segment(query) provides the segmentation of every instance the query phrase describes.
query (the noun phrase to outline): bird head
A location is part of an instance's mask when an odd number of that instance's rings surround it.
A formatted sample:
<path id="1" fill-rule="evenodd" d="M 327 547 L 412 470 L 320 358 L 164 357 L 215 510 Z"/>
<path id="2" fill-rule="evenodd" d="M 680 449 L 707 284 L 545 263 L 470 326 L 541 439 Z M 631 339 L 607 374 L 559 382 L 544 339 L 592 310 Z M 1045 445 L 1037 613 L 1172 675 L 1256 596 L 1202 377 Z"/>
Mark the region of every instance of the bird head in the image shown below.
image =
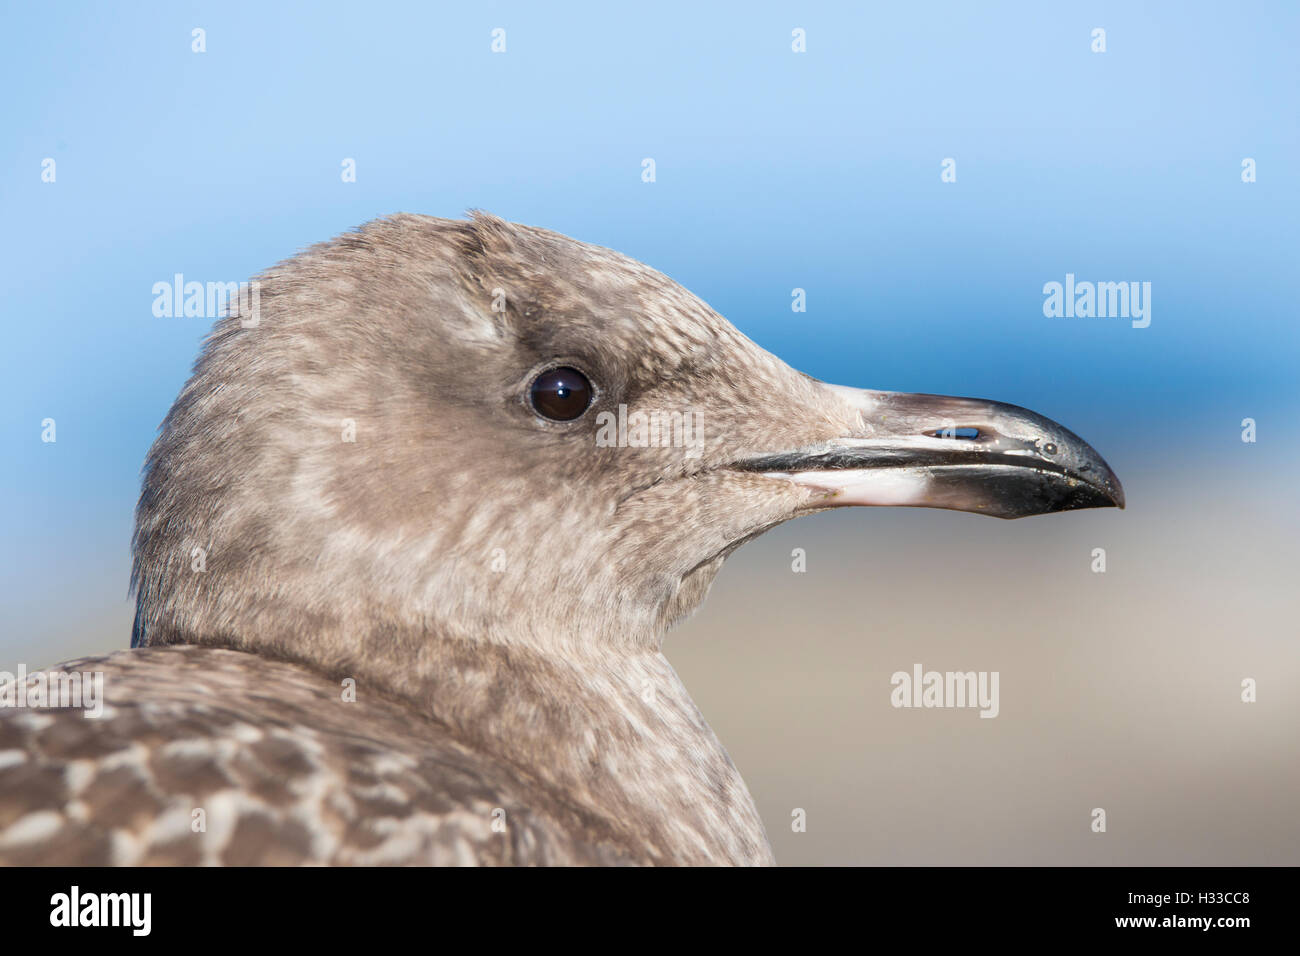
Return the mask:
<path id="1" fill-rule="evenodd" d="M 843 506 L 915 506 L 970 511 L 1004 518 L 1124 504 L 1119 481 L 1096 452 L 1068 429 L 1025 409 L 989 401 L 844 388 L 815 381 L 759 347 L 687 290 L 636 260 L 553 233 L 478 214 L 466 222 L 402 215 L 376 221 L 274 267 L 256 281 L 258 314 L 226 317 L 217 325 L 149 455 L 136 522 L 134 580 L 138 595 L 135 643 L 206 642 L 292 653 L 335 664 L 382 641 L 417 656 L 424 640 L 457 639 L 562 647 L 656 646 L 669 625 L 698 606 L 724 559 L 749 538 L 796 516 Z"/>

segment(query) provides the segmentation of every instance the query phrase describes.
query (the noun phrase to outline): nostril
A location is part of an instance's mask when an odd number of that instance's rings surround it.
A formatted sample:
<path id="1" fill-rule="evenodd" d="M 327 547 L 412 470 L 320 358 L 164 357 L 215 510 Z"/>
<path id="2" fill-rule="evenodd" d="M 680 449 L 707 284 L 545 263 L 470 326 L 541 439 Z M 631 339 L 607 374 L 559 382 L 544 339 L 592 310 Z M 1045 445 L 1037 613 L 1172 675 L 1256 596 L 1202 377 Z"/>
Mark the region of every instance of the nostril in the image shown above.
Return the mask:
<path id="1" fill-rule="evenodd" d="M 973 440 L 980 436 L 980 432 L 977 428 L 971 427 L 954 427 L 950 428 L 943 428 L 931 433 L 931 437 L 946 439 Z"/>

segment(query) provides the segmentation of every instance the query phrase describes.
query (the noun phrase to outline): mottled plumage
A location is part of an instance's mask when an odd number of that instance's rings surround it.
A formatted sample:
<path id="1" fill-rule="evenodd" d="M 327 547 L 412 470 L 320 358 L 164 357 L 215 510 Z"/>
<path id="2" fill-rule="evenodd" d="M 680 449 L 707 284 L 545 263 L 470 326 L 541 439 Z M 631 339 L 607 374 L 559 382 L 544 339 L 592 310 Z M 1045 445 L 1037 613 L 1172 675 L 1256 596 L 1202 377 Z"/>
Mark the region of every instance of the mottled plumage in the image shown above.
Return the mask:
<path id="1" fill-rule="evenodd" d="M 788 368 L 671 280 L 624 255 L 480 214 L 465 223 L 400 214 L 306 251 L 260 277 L 258 321 L 221 320 L 148 456 L 135 537 L 136 649 L 67 667 L 105 672 L 108 711 L 97 721 L 68 710 L 0 711 L 0 862 L 373 863 L 771 863 L 770 848 L 746 786 L 659 649 L 665 629 L 699 605 L 725 557 L 746 540 L 793 516 L 843 504 L 906 504 L 983 511 L 1003 517 L 1122 503 L 1118 482 L 1087 444 L 1045 418 L 993 403 L 834 388 Z M 692 412 L 703 425 L 695 447 L 597 442 L 595 416 L 623 411 Z M 581 369 L 596 390 L 590 409 L 577 421 L 548 421 L 529 405 L 529 383 L 555 365 Z M 943 429 L 976 427 L 975 440 Z"/>

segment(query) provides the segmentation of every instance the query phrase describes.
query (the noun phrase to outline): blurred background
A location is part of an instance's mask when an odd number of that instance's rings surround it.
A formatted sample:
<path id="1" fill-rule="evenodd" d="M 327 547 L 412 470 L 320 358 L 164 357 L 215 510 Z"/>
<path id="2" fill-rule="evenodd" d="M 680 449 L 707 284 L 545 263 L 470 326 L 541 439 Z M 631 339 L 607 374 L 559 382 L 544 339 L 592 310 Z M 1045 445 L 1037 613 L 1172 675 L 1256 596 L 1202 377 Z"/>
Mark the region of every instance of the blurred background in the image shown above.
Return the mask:
<path id="1" fill-rule="evenodd" d="M 0 16 L 0 79 L 6 92 L 0 187 L 4 338 L 0 401 L 6 467 L 0 471 L 0 670 L 128 646 L 129 537 L 141 463 L 212 322 L 152 315 L 155 281 L 236 281 L 373 217 L 401 210 L 455 218 L 472 206 L 623 251 L 681 281 L 766 348 L 813 376 L 845 385 L 981 396 L 1026 406 L 1066 424 L 1103 453 L 1125 484 L 1129 509 L 1000 521 L 949 512 L 854 510 L 804 518 L 746 546 L 727 564 L 702 612 L 668 637 L 666 651 L 747 779 L 783 864 L 1300 864 L 1300 656 L 1297 652 L 1297 255 L 1300 251 L 1300 13 L 1293 3 L 886 4 L 371 4 L 8 4 Z M 891 708 L 889 676 L 918 662 L 927 669 L 1000 671 L 1001 714 Z M 1043 316 L 1044 283 L 1078 280 L 1151 282 L 1151 323 Z M 1258 682 L 1258 703 L 1240 702 L 1242 679 Z M 1107 833 L 1090 832 L 1094 807 L 1107 810 Z M 792 289 L 806 290 L 807 312 L 791 312 Z M 1093 573 L 1093 548 L 1106 548 L 1107 572 Z M 1258 441 L 1242 442 L 1242 419 L 1256 420 Z M 43 419 L 56 420 L 57 442 L 42 442 Z M 791 571 L 793 549 L 806 551 L 807 572 Z M 791 831 L 794 809 L 807 812 L 807 832 Z M 505 29 L 505 53 L 491 52 L 495 28 Z M 1254 159 L 1257 182 L 1242 182 L 1244 159 Z"/>

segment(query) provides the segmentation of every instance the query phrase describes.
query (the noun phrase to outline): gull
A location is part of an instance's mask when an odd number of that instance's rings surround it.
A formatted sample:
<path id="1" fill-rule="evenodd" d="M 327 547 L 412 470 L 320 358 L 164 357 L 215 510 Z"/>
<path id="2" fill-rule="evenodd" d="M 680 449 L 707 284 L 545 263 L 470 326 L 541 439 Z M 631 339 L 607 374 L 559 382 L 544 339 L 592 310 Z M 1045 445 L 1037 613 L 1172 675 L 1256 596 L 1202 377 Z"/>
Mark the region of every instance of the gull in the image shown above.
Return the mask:
<path id="1" fill-rule="evenodd" d="M 1063 426 L 1025 409 L 992 401 L 834 387 L 788 367 L 671 279 L 625 255 L 476 211 L 466 221 L 394 214 L 307 250 L 258 277 L 256 315 L 234 309 L 217 323 L 146 460 L 134 536 L 132 649 L 58 665 L 0 693 L 0 840 L 0 863 L 738 865 L 774 862 L 761 818 L 739 773 L 660 650 L 665 632 L 699 606 L 725 559 L 744 542 L 797 516 L 845 506 L 908 506 L 961 510 L 1005 518 L 1125 504 L 1120 482 L 1097 452 Z M 98 717 L 54 699 L 80 678 L 103 681 Z M 45 682 L 45 706 L 13 706 L 35 683 Z"/>

